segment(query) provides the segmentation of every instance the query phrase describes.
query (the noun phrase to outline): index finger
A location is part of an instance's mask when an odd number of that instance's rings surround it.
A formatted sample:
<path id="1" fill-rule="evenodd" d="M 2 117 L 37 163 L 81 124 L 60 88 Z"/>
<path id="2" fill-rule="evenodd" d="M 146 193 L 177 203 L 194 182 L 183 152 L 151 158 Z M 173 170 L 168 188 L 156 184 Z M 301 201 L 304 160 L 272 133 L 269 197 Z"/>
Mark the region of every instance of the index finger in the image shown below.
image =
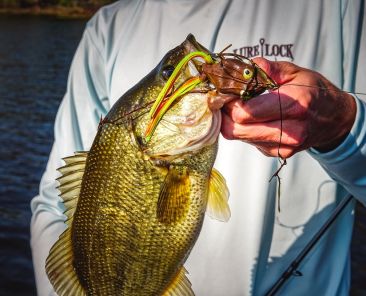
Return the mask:
<path id="1" fill-rule="evenodd" d="M 251 123 L 272 121 L 281 119 L 293 118 L 294 109 L 300 107 L 296 101 L 296 100 L 284 94 L 280 94 L 278 91 L 263 94 L 248 101 L 244 101 L 240 99 L 229 102 L 224 106 L 224 110 L 232 119 L 235 123 Z"/>

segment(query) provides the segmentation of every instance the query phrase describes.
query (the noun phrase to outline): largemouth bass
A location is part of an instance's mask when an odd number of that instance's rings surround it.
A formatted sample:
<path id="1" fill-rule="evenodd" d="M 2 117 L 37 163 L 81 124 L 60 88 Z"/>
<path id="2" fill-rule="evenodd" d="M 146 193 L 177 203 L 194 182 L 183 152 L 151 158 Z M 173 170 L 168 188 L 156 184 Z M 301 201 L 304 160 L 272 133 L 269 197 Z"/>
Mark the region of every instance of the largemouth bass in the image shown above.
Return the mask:
<path id="1" fill-rule="evenodd" d="M 217 91 L 251 96 L 272 87 L 272 82 L 260 69 L 256 70 L 254 65 L 232 60 L 234 67 L 224 71 L 224 57 L 212 54 L 202 46 L 190 35 L 183 43 L 166 54 L 157 67 L 118 100 L 100 124 L 90 152 L 78 152 L 73 156 L 65 158 L 66 165 L 59 169 L 61 173 L 59 189 L 66 208 L 65 214 L 68 227 L 52 248 L 46 263 L 46 271 L 58 295 L 155 295 L 194 295 L 183 265 L 197 239 L 207 210 L 211 216 L 223 221 L 229 220 L 228 191 L 224 178 L 213 168 L 221 122 L 220 104 L 215 104 L 215 98 L 222 99 Z M 229 92 L 224 85 L 239 83 L 229 72 L 236 72 L 238 67 L 252 69 L 251 80 L 257 84 L 235 84 Z"/>

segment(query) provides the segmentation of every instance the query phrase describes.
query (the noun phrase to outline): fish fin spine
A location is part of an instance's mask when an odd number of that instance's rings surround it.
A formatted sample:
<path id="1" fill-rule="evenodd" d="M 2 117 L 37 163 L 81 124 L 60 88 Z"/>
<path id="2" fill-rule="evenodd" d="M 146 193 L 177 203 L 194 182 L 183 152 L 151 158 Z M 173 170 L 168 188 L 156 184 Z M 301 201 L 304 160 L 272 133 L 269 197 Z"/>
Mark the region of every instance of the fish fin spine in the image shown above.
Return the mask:
<path id="1" fill-rule="evenodd" d="M 163 293 L 162 296 L 195 296 L 195 295 L 192 289 L 192 285 L 188 278 L 187 278 L 186 274 L 188 274 L 187 270 L 186 270 L 183 265 L 173 280 L 167 288 Z"/>
<path id="2" fill-rule="evenodd" d="M 208 200 L 207 205 L 206 213 L 212 218 L 220 221 L 227 222 L 230 218 L 231 214 L 229 204 L 228 205 L 229 191 L 226 182 L 223 176 L 219 172 L 219 171 L 213 168 L 210 175 L 209 180 Z"/>
<path id="3" fill-rule="evenodd" d="M 73 295 L 78 296 L 82 296 L 86 295 L 86 291 L 81 284 L 74 268 L 73 262 L 74 258 L 72 243 L 72 222 L 78 199 L 80 192 L 82 180 L 86 163 L 87 153 L 85 152 L 76 152 L 74 156 L 63 158 L 66 164 L 58 170 L 63 174 L 58 179 L 60 184 L 58 188 L 61 194 L 60 195 L 64 202 L 65 208 L 64 214 L 67 216 L 65 223 L 69 226 L 60 236 L 58 240 L 51 249 L 46 261 L 46 273 L 56 292 L 60 296 Z"/>

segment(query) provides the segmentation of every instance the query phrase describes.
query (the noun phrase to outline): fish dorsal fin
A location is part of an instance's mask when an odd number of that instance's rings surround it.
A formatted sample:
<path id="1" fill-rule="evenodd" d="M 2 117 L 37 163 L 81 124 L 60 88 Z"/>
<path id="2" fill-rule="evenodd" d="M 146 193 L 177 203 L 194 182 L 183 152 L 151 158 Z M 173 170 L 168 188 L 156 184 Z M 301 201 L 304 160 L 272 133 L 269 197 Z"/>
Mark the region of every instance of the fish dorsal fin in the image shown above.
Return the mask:
<path id="1" fill-rule="evenodd" d="M 157 208 L 157 217 L 160 222 L 165 223 L 172 223 L 180 221 L 187 213 L 190 200 L 189 198 L 191 185 L 188 173 L 184 170 L 180 171 L 174 168 L 169 168 L 168 172 L 162 185 L 160 191 Z"/>
<path id="2" fill-rule="evenodd" d="M 166 290 L 164 291 L 163 296 L 193 296 L 195 295 L 191 287 L 191 284 L 189 280 L 186 275 L 187 274 L 188 274 L 187 270 L 183 267 L 182 267 Z"/>
<path id="3" fill-rule="evenodd" d="M 66 209 L 64 213 L 67 217 L 67 224 L 72 217 L 74 213 L 76 206 L 81 187 L 82 177 L 83 177 L 86 161 L 87 156 L 87 152 L 76 152 L 74 156 L 67 157 L 63 159 L 66 163 L 65 166 L 59 168 L 58 171 L 62 174 L 57 180 L 59 183 L 58 190 L 60 191 L 60 195 L 63 200 Z"/>
<path id="4" fill-rule="evenodd" d="M 82 179 L 86 163 L 87 153 L 85 152 L 78 152 L 73 156 L 64 158 L 66 165 L 58 169 L 63 175 L 57 179 L 60 184 L 58 188 L 61 193 L 60 195 L 64 202 L 65 208 L 65 215 L 68 217 L 65 223 L 69 226 L 60 236 L 58 240 L 53 246 L 46 261 L 46 272 L 56 292 L 60 296 L 73 295 L 77 296 L 86 295 L 86 293 L 80 282 L 74 269 L 73 263 L 74 257 L 72 247 L 71 232 L 73 216 L 75 211 L 80 191 Z"/>
<path id="5" fill-rule="evenodd" d="M 213 168 L 209 180 L 209 188 L 207 208 L 206 212 L 211 218 L 216 219 L 220 221 L 227 222 L 231 215 L 230 209 L 228 204 L 229 192 L 224 178 L 217 170 Z"/>

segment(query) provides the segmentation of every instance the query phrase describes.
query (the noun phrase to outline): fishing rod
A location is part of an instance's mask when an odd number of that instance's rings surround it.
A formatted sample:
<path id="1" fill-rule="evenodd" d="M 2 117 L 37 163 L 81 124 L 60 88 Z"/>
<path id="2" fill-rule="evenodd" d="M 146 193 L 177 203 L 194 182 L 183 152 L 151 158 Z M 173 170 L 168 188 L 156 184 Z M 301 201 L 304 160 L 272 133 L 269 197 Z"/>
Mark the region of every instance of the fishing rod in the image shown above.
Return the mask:
<path id="1" fill-rule="evenodd" d="M 353 195 L 349 195 L 342 200 L 328 219 L 314 236 L 310 241 L 299 254 L 290 264 L 277 281 L 272 287 L 265 295 L 268 296 L 274 296 L 291 276 L 302 276 L 302 273 L 298 269 L 299 265 L 308 254 L 312 250 L 315 245 L 322 237 L 349 203 L 353 199 Z"/>

